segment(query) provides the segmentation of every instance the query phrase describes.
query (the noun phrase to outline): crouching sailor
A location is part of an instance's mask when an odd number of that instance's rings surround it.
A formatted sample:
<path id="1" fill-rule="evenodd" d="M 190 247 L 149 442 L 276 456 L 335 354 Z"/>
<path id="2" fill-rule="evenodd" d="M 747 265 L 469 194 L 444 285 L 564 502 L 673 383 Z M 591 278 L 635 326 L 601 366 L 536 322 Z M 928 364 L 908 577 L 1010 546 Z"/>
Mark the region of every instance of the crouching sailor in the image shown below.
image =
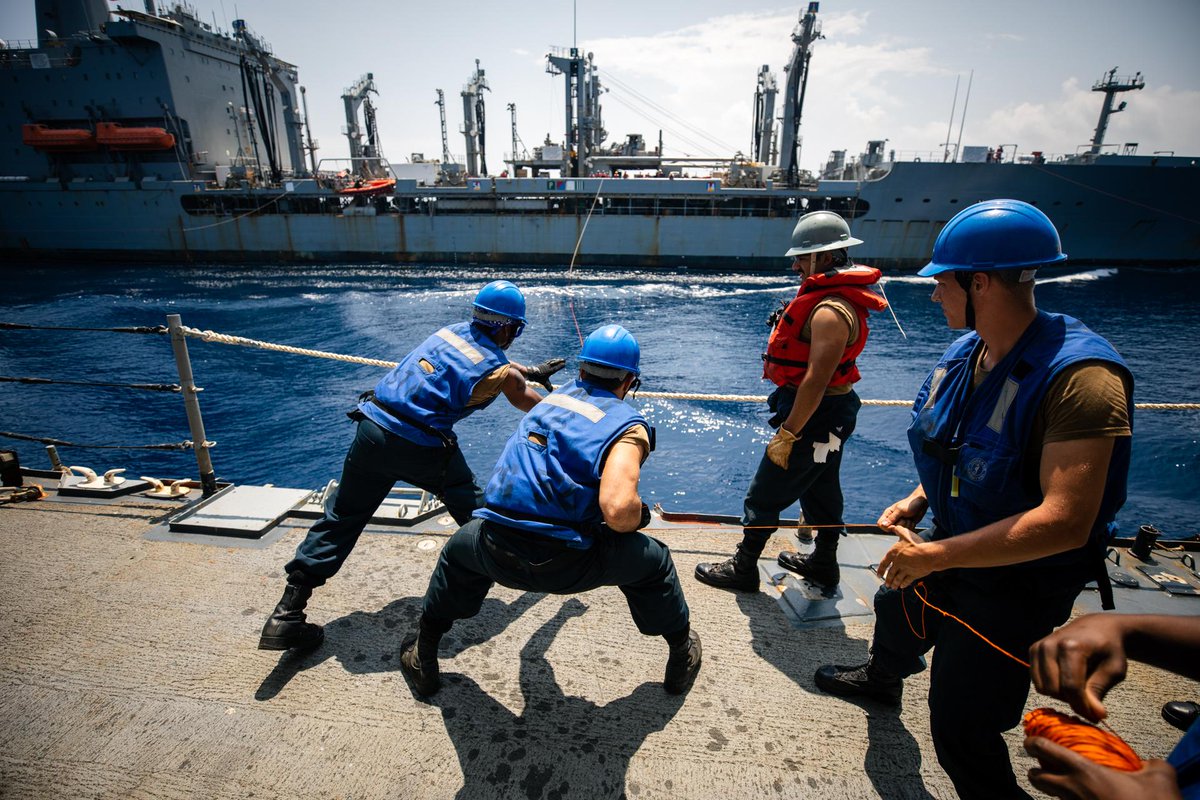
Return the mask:
<path id="1" fill-rule="evenodd" d="M 525 591 L 572 594 L 615 585 L 624 593 L 636 626 L 644 635 L 665 637 L 669 651 L 663 686 L 668 693 L 681 694 L 691 687 L 702 662 L 699 636 L 690 629 L 688 609 L 670 552 L 664 543 L 639 532 L 651 518 L 638 493 L 640 467 L 652 449 L 649 424 L 623 398 L 639 384 L 639 347 L 634 337 L 620 325 L 607 325 L 589 335 L 581 348 L 579 378 L 557 389 L 526 415 L 505 447 L 486 490 L 485 505 L 447 541 L 425 593 L 417 635 L 402 644 L 401 667 L 417 694 L 429 696 L 441 688 L 437 655 L 438 643 L 455 621 L 477 615 L 493 583 Z"/>
<path id="2" fill-rule="evenodd" d="M 354 547 L 365 526 L 398 480 L 436 494 L 459 525 L 468 521 L 484 497 L 458 445 L 452 426 L 467 416 L 490 405 L 501 393 L 516 408 L 526 412 L 542 398 L 526 381 L 535 380 L 550 389 L 549 377 L 564 365 L 564 359 L 553 359 L 533 368 L 510 362 L 504 352 L 525 328 L 525 299 L 519 288 L 509 281 L 493 281 L 479 291 L 473 303 L 473 319 L 440 329 L 411 352 L 366 395 L 350 415 L 359 425 L 346 457 L 339 486 L 327 502 L 324 517 L 314 524 L 285 569 L 288 575 L 284 595 L 262 629 L 259 649 L 276 650 L 317 647 L 325 637 L 321 626 L 306 621 L 304 610 L 312 592 L 338 571 Z"/>

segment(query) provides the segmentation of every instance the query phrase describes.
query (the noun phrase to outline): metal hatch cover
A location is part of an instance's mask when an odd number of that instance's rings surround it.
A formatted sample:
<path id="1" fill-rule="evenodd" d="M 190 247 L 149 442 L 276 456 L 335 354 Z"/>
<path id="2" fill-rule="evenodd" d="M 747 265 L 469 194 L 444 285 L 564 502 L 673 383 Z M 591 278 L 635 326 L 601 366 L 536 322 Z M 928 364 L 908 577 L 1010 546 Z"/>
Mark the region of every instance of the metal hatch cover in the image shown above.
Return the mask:
<path id="1" fill-rule="evenodd" d="M 311 491 L 270 487 L 247 486 L 229 486 L 170 520 L 168 528 L 173 533 L 185 533 L 246 538 L 259 538 L 281 521 L 297 505 L 310 495 Z"/>

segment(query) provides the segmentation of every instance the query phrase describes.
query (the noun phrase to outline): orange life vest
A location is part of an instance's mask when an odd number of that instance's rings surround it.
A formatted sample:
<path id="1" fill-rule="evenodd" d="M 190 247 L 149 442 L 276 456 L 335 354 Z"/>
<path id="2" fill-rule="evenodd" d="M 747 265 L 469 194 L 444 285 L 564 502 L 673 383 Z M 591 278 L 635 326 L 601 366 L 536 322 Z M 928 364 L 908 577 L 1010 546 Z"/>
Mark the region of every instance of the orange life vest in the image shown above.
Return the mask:
<path id="1" fill-rule="evenodd" d="M 802 284 L 795 297 L 787 307 L 769 338 L 767 352 L 762 356 L 764 363 L 764 377 L 779 386 L 797 386 L 807 371 L 811 344 L 801 339 L 801 332 L 818 303 L 830 295 L 836 295 L 850 302 L 856 313 L 859 324 L 859 333 L 856 339 L 845 348 L 842 358 L 830 381 L 829 386 L 852 384 L 861 379 L 855 360 L 864 349 L 868 336 L 867 320 L 870 311 L 880 311 L 887 307 L 886 299 L 865 287 L 875 284 L 882 275 L 878 269 L 861 265 L 856 265 L 809 276 Z"/>

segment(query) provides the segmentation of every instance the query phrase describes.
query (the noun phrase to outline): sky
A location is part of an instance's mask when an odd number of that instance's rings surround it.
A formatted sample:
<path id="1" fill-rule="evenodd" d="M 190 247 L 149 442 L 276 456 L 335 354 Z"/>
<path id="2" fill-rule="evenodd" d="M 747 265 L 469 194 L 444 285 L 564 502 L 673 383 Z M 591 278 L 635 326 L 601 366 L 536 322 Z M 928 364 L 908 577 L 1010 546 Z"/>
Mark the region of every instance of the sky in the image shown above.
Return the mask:
<path id="1" fill-rule="evenodd" d="M 807 3 L 746 0 L 610 0 L 594 3 L 553 0 L 470 1 L 351 0 L 338 4 L 313 0 L 191 0 L 198 18 L 226 31 L 239 16 L 282 58 L 298 66 L 321 159 L 348 156 L 341 93 L 366 73 L 374 73 L 378 125 L 386 158 L 402 164 L 415 152 L 434 159 L 442 154 L 435 89 L 445 90 L 451 154 L 461 159 L 464 149 L 461 94 L 479 59 L 491 89 L 486 93 L 488 166 L 495 175 L 512 148 L 509 103 L 515 104 L 518 134 L 526 147 L 563 138 L 563 77 L 547 75 L 545 55 L 553 48 L 576 46 L 593 54 L 607 92 L 600 98 L 610 143 L 637 132 L 656 144 L 660 128 L 668 155 L 723 156 L 750 151 L 756 75 L 766 63 L 782 86 L 793 46 L 790 37 Z M 1200 154 L 1200 50 L 1193 40 L 1200 27 L 1200 0 L 1009 0 L 1001 3 L 970 0 L 822 0 L 818 17 L 824 37 L 814 46 L 804 110 L 800 165 L 816 172 L 833 149 L 859 154 L 869 139 L 884 139 L 899 158 L 941 158 L 945 142 L 1058 154 L 1073 153 L 1092 139 L 1103 97 L 1090 87 L 1115 66 L 1121 76 L 1141 71 L 1146 88 L 1119 96 L 1129 107 L 1110 119 L 1106 143 L 1137 142 L 1139 153 Z M 3 0 L 0 4 L 0 39 L 34 38 L 33 0 Z M 123 0 L 126 7 L 143 9 L 140 0 Z"/>

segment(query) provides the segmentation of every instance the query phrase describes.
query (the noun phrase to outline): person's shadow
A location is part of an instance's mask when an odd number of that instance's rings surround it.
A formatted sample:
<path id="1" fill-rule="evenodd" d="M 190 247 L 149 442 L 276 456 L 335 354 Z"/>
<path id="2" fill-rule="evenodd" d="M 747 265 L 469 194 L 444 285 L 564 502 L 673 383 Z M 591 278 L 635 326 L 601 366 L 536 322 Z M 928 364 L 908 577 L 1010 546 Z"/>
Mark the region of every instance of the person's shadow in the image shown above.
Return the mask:
<path id="1" fill-rule="evenodd" d="M 846 636 L 844 627 L 833 626 L 797 631 L 776 606 L 777 601 L 766 593 L 739 593 L 736 598 L 739 608 L 748 620 L 754 652 L 807 692 L 827 696 L 815 685 L 813 676 L 817 668 L 825 664 L 853 665 L 866 662 L 868 654 L 863 642 Z M 926 788 L 921 773 L 922 760 L 920 748 L 899 717 L 899 709 L 868 699 L 849 698 L 838 701 L 855 704 L 867 712 L 867 737 L 864 770 L 880 797 L 908 800 L 933 798 Z M 795 639 L 799 635 L 809 640 L 804 648 L 780 647 L 777 643 Z"/>
<path id="2" fill-rule="evenodd" d="M 356 611 L 325 624 L 326 640 L 317 648 L 309 652 L 286 651 L 255 693 L 255 700 L 265 701 L 276 697 L 294 676 L 335 657 L 351 674 L 366 674 L 399 670 L 399 653 L 402 639 L 415 632 L 424 597 L 406 597 L 394 600 L 376 612 Z M 511 603 L 488 597 L 477 617 L 456 624 L 454 630 L 443 638 L 440 653 L 442 659 L 452 657 L 467 648 L 490 640 L 544 597 L 542 593 L 526 592 Z"/>
<path id="3" fill-rule="evenodd" d="M 522 651 L 519 673 L 523 708 L 518 716 L 485 692 L 470 676 L 443 672 L 444 688 L 428 701 L 441 710 L 447 731 L 454 745 L 465 780 L 457 800 L 519 796 L 525 798 L 618 798 L 626 796 L 625 779 L 630 761 L 648 735 L 664 728 L 681 707 L 685 697 L 666 694 L 658 680 L 642 683 L 631 694 L 602 706 L 580 697 L 567 696 L 558 685 L 546 656 L 548 647 L 569 619 L 586 613 L 586 605 L 572 597 L 529 640 Z"/>

